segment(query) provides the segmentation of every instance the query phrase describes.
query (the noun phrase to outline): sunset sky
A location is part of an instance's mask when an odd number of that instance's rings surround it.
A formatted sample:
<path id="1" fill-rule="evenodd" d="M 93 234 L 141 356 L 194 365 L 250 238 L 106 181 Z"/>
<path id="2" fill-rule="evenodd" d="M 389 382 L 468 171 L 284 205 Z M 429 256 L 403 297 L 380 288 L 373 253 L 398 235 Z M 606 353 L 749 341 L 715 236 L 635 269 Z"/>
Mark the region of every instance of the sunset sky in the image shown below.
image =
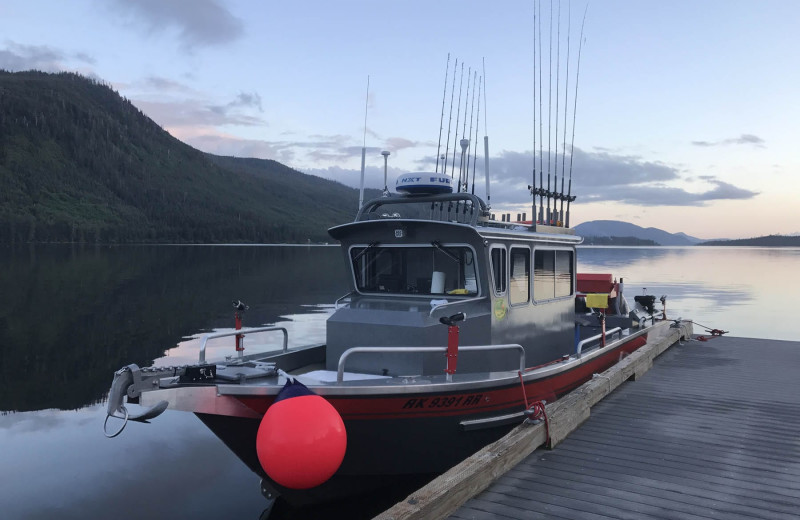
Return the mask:
<path id="1" fill-rule="evenodd" d="M 569 168 L 579 33 L 586 1 L 347 1 L 260 2 L 241 0 L 10 0 L 0 3 L 0 69 L 13 70 L 76 71 L 108 83 L 176 137 L 201 150 L 217 154 L 274 159 L 299 170 L 358 186 L 368 75 L 370 84 L 366 133 L 368 186 L 383 187 L 383 150 L 389 150 L 390 187 L 400 172 L 435 170 L 448 52 L 450 56 L 443 133 L 447 133 L 454 60 L 468 68 L 482 76 L 482 58 L 486 64 L 486 106 L 481 98 L 479 140 L 489 131 L 493 210 L 530 213 L 529 185 L 534 162 L 534 75 L 542 65 L 545 180 L 549 133 L 560 179 L 562 162 Z M 800 231 L 800 153 L 799 51 L 800 1 L 677 0 L 672 2 L 608 0 L 589 2 L 582 45 L 572 171 L 574 202 L 571 223 L 613 218 L 704 238 L 737 238 Z M 534 56 L 534 10 L 541 10 L 542 45 Z M 477 194 L 484 196 L 482 141 L 478 151 Z M 565 91 L 567 103 L 567 158 L 562 160 Z M 465 121 L 462 100 L 459 130 L 451 133 L 449 155 Z M 558 134 L 554 112 L 548 132 L 548 107 L 554 111 L 558 92 Z M 552 47 L 549 38 L 551 4 L 553 20 Z M 537 155 L 540 142 L 537 98 Z M 566 64 L 569 29 L 569 70 Z"/>

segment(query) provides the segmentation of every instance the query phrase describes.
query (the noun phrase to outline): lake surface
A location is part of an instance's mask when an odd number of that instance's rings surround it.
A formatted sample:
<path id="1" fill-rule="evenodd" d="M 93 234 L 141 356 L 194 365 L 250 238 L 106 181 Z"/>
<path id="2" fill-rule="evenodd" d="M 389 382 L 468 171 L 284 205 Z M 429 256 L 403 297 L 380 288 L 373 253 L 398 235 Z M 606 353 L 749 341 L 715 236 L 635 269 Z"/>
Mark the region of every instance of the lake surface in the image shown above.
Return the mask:
<path id="1" fill-rule="evenodd" d="M 233 327 L 232 300 L 249 303 L 245 327 L 279 323 L 289 329 L 291 346 L 324 342 L 326 321 L 336 299 L 348 291 L 341 252 L 334 246 L 44 246 L 0 247 L 0 469 L 0 504 L 3 518 L 30 519 L 138 518 L 257 519 L 265 506 L 257 478 L 191 414 L 169 411 L 150 424 L 129 424 L 124 433 L 113 440 L 103 437 L 104 399 L 115 370 L 130 363 L 169 365 L 196 362 L 201 334 Z M 650 294 L 667 295 L 667 314 L 728 331 L 735 336 L 796 340 L 799 328 L 791 317 L 800 263 L 800 249 L 720 248 L 618 248 L 588 247 L 578 249 L 579 272 L 609 272 L 624 279 L 629 301 L 645 287 Z M 384 504 L 349 503 L 333 507 L 341 518 L 369 517 Z M 278 348 L 279 337 L 264 336 L 246 344 L 249 349 Z M 208 346 L 210 359 L 233 353 L 232 340 Z M 283 511 L 282 518 L 307 517 L 309 512 Z"/>

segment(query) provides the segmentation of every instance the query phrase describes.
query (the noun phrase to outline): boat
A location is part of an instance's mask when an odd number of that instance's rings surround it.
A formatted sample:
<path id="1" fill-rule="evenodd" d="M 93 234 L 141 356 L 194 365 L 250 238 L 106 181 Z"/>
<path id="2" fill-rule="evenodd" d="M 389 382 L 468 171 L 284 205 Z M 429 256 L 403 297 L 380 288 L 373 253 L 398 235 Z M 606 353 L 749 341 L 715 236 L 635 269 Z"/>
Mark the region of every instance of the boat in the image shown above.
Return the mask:
<path id="1" fill-rule="evenodd" d="M 196 364 L 173 367 L 140 367 L 130 364 L 115 373 L 108 401 L 107 436 L 116 436 L 129 421 L 149 421 L 168 409 L 192 412 L 260 478 L 266 496 L 280 495 L 298 503 L 319 501 L 393 477 L 440 474 L 533 416 L 541 418 L 542 404 L 559 398 L 647 343 L 649 330 L 666 315 L 654 307 L 655 296 L 639 297 L 629 306 L 623 285 L 608 274 L 583 275 L 576 272 L 579 235 L 558 221 L 545 223 L 502 217 L 497 220 L 483 199 L 462 189 L 447 189 L 449 178 L 436 173 L 415 173 L 398 178 L 398 192 L 365 202 L 351 222 L 331 228 L 328 234 L 340 243 L 351 291 L 336 301 L 323 344 L 289 349 L 286 330 L 279 327 L 240 328 L 244 304 L 235 301 L 236 330 L 205 335 Z M 278 482 L 263 463 L 263 424 L 278 405 L 285 387 L 298 383 L 335 413 L 334 418 L 283 416 L 270 428 L 280 430 L 293 422 L 312 437 L 290 450 L 279 450 L 291 472 L 316 471 L 297 461 L 339 417 L 347 441 L 339 462 L 319 483 L 297 485 Z M 280 347 L 271 353 L 251 353 L 243 346 L 246 335 L 273 332 Z M 233 340 L 230 355 L 221 360 L 206 360 L 207 341 L 228 336 Z M 117 429 L 108 422 L 112 417 L 124 421 Z M 134 414 L 133 402 L 144 410 Z"/>

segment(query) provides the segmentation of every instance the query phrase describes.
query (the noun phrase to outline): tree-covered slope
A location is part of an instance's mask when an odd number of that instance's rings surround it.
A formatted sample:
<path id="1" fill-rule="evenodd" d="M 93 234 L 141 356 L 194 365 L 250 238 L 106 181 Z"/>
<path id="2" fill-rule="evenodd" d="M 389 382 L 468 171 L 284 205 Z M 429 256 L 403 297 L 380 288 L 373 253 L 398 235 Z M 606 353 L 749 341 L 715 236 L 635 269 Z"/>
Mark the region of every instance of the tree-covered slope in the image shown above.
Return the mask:
<path id="1" fill-rule="evenodd" d="M 199 151 L 174 138 L 129 102 L 104 84 L 70 73 L 11 72 L 0 71 L 0 242 L 43 241 L 156 242 L 298 242 L 327 240 L 326 228 L 351 219 L 357 206 L 358 191 L 335 182 L 303 174 L 274 161 L 213 156 Z"/>

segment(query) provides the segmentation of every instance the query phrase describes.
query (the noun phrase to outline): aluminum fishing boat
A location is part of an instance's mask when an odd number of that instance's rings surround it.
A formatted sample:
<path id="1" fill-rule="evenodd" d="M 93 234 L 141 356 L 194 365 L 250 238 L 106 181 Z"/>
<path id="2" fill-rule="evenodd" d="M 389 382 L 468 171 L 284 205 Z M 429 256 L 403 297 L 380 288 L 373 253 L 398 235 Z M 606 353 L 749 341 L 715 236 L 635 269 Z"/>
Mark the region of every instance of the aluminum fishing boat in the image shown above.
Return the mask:
<path id="1" fill-rule="evenodd" d="M 431 172 L 398 178 L 398 193 L 363 203 L 353 222 L 329 229 L 330 235 L 340 243 L 352 290 L 336 302 L 336 311 L 328 318 L 326 344 L 287 350 L 286 330 L 275 327 L 243 328 L 230 333 L 211 334 L 204 338 L 197 365 L 163 368 L 124 367 L 115 374 L 108 405 L 107 436 L 115 436 L 129 420 L 148 421 L 168 408 L 195 413 L 241 460 L 262 477 L 265 492 L 298 498 L 334 496 L 358 480 L 376 482 L 391 476 L 441 473 L 526 420 L 526 412 L 537 402 L 557 399 L 645 344 L 650 327 L 664 316 L 652 296 L 639 298 L 629 307 L 622 284 L 608 275 L 577 275 L 576 247 L 582 240 L 565 226 L 493 218 L 484 200 L 470 193 L 448 190 L 449 180 Z M 297 490 L 276 483 L 262 467 L 256 444 L 260 425 L 288 380 L 296 380 L 332 406 L 341 418 L 346 434 L 346 448 L 341 464 L 331 478 L 313 489 Z M 251 354 L 241 346 L 244 336 L 272 330 L 284 348 L 269 354 Z M 205 359 L 206 340 L 232 335 L 231 357 L 221 360 Z M 129 403 L 137 403 L 143 411 L 135 413 Z M 315 421 L 304 426 L 312 432 L 318 426 Z"/>

